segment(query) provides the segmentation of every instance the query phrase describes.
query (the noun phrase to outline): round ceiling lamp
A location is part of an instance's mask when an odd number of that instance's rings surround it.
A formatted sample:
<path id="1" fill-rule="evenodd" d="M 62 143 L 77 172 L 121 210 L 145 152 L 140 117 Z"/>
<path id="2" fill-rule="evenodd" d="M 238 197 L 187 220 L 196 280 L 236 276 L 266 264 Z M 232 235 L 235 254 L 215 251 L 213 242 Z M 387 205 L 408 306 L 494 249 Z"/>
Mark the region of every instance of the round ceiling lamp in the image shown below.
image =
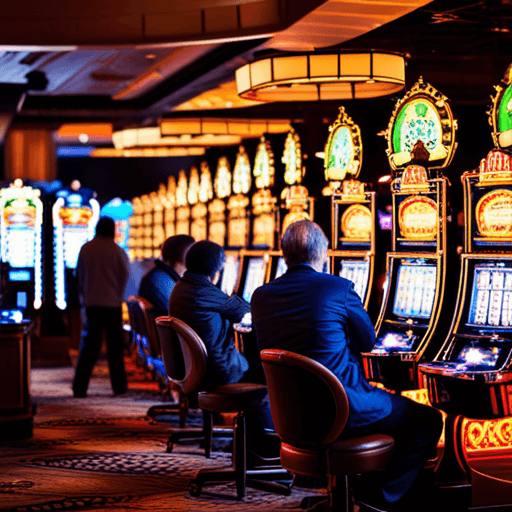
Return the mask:
<path id="1" fill-rule="evenodd" d="M 245 65 L 236 71 L 237 92 L 241 98 L 267 102 L 369 99 L 390 95 L 400 91 L 405 86 L 405 63 L 404 56 L 396 53 L 370 50 L 371 51 L 292 54 L 280 54 L 260 59 Z"/>

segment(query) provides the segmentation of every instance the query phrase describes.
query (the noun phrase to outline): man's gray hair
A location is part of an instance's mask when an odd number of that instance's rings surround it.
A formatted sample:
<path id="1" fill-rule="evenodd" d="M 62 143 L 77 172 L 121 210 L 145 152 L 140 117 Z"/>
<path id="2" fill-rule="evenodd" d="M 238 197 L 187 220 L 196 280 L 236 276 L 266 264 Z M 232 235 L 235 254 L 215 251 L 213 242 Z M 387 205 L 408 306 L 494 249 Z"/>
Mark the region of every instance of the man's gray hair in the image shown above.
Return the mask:
<path id="1" fill-rule="evenodd" d="M 281 248 L 288 267 L 298 264 L 303 263 L 314 265 L 324 259 L 327 251 L 329 242 L 325 234 L 318 224 L 308 220 L 300 220 L 292 223 L 285 232 L 281 240 Z"/>

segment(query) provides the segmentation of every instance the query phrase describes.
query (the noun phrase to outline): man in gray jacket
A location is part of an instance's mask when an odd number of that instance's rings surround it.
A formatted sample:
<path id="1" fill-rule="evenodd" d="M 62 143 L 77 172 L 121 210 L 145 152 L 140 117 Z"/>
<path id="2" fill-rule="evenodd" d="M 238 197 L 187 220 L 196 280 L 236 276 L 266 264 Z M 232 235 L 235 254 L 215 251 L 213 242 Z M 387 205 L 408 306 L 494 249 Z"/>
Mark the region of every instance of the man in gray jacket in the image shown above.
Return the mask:
<path id="1" fill-rule="evenodd" d="M 122 316 L 121 307 L 129 273 L 129 262 L 125 251 L 115 243 L 115 221 L 108 217 L 102 217 L 98 222 L 94 239 L 83 245 L 78 258 L 77 271 L 79 294 L 82 306 L 85 306 L 87 321 L 87 333 L 84 339 L 77 365 L 73 386 L 74 397 L 85 397 L 92 371 L 100 351 L 103 331 L 106 333 L 108 361 L 111 383 L 114 394 L 126 393 L 127 385 L 123 357 Z"/>

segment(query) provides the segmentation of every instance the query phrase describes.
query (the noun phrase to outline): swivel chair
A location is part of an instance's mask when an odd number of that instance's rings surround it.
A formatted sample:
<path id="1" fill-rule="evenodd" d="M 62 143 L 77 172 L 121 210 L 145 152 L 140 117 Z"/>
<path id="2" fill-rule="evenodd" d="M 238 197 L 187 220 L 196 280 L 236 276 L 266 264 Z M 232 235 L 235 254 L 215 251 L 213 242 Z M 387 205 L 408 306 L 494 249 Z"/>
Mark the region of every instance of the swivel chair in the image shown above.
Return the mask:
<path id="1" fill-rule="evenodd" d="M 245 412 L 260 407 L 262 401 L 266 396 L 266 386 L 260 384 L 236 383 L 217 387 L 213 392 L 198 392 L 198 406 L 203 410 L 203 425 L 206 457 L 210 456 L 213 433 L 225 434 L 227 430 L 213 429 L 213 413 L 236 413 L 233 431 L 233 468 L 212 470 L 204 469 L 198 471 L 189 486 L 191 496 L 199 496 L 204 485 L 214 485 L 231 481 L 236 483 L 238 500 L 244 499 L 246 486 L 278 492 L 286 495 L 290 493 L 290 487 L 272 482 L 268 480 L 291 480 L 291 475 L 279 466 L 274 466 L 247 470 L 246 447 Z M 165 337 L 168 341 L 170 332 L 176 343 L 176 337 L 181 345 L 186 376 L 181 380 L 184 395 L 196 389 L 202 381 L 206 372 L 207 360 L 207 351 L 205 345 L 193 329 L 179 319 L 172 317 L 159 317 L 156 322 L 158 331 L 166 330 L 161 335 L 164 363 L 166 359 L 166 351 L 172 344 L 163 342 Z"/>
<path id="2" fill-rule="evenodd" d="M 196 337 L 202 345 L 202 342 L 194 331 L 183 322 L 173 317 L 163 316 L 156 319 L 156 329 L 160 342 L 162 357 L 170 387 L 177 392 L 179 397 L 177 405 L 169 404 L 169 412 L 175 409 L 179 414 L 179 428 L 172 428 L 168 439 L 166 451 L 171 453 L 176 443 L 185 440 L 205 441 L 205 456 L 210 457 L 213 434 L 232 437 L 232 429 L 213 428 L 210 419 L 206 419 L 209 427 L 205 432 L 204 427 L 187 427 L 186 422 L 191 406 L 197 409 L 197 392 L 206 370 L 206 360 L 203 366 L 199 364 L 192 367 L 185 363 L 181 340 L 191 337 Z M 167 406 L 154 406 L 162 410 Z"/>
<path id="3" fill-rule="evenodd" d="M 266 349 L 261 352 L 261 358 L 267 381 L 269 399 L 272 417 L 276 431 L 281 441 L 280 457 L 282 466 L 295 474 L 322 478 L 328 492 L 328 509 L 348 512 L 353 510 L 353 500 L 348 483 L 348 476 L 384 470 L 393 452 L 394 439 L 386 435 L 370 435 L 348 439 L 339 439 L 348 418 L 349 408 L 347 397 L 344 389 L 337 377 L 328 369 L 319 363 L 307 357 L 283 350 Z"/>

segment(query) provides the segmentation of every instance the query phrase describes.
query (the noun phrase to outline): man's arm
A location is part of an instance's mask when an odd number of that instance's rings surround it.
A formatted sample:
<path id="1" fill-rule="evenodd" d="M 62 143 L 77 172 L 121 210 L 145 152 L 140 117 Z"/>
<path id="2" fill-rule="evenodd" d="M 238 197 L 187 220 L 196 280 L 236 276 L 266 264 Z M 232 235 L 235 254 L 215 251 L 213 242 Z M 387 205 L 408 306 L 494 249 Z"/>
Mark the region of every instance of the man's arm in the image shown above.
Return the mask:
<path id="1" fill-rule="evenodd" d="M 250 313 L 251 309 L 249 303 L 242 298 L 236 295 L 232 295 L 232 296 L 228 298 L 220 312 L 226 318 L 232 323 L 240 322 L 246 313 Z"/>
<path id="2" fill-rule="evenodd" d="M 367 352 L 371 351 L 375 343 L 375 329 L 367 313 L 364 309 L 359 296 L 355 291 L 351 284 L 348 290 L 345 304 L 347 312 L 347 324 L 351 350 L 358 353 Z"/>

